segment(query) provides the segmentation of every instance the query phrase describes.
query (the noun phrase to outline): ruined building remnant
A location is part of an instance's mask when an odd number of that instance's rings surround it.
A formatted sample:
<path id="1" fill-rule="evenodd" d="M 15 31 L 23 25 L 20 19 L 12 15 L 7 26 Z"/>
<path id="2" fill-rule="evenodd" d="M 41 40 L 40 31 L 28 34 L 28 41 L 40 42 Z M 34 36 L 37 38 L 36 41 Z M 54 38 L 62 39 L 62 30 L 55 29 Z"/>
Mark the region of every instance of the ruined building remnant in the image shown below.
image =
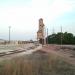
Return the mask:
<path id="1" fill-rule="evenodd" d="M 38 43 L 44 44 L 44 26 L 43 19 L 41 17 L 39 20 L 39 29 L 37 33 L 37 40 L 40 42 Z"/>

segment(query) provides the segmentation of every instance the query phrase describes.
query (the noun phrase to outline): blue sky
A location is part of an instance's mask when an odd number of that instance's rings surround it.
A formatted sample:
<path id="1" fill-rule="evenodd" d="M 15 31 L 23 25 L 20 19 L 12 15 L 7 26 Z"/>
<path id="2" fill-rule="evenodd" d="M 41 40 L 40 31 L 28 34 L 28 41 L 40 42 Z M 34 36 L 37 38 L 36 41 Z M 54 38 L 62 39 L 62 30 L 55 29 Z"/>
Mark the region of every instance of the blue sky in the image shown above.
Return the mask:
<path id="1" fill-rule="evenodd" d="M 64 33 L 65 31 L 73 33 L 75 36 L 75 0 L 0 0 L 0 39 L 8 39 L 8 27 L 11 26 L 11 39 L 14 40 L 23 40 L 36 39 L 36 33 L 38 29 L 38 22 L 39 18 L 43 18 L 44 19 L 44 23 L 47 29 L 48 28 L 49 30 L 49 34 L 52 34 L 53 30 L 53 28 L 56 33 L 60 31 L 60 27 L 62 26 L 63 30 Z"/>

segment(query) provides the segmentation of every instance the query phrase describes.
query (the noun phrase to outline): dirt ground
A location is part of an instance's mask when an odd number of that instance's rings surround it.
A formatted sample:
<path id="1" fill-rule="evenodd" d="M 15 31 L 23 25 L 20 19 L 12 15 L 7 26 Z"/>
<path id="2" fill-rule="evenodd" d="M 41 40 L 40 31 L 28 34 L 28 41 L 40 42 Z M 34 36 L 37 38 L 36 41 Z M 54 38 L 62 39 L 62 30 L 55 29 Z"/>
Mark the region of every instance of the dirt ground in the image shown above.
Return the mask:
<path id="1" fill-rule="evenodd" d="M 52 53 L 57 55 L 61 57 L 63 58 L 61 59 L 63 59 L 67 62 L 71 64 L 75 65 L 75 50 L 70 49 L 66 48 L 61 48 L 61 46 L 59 45 L 46 45 L 48 46 L 43 46 L 43 48 L 41 50 L 48 53 Z"/>

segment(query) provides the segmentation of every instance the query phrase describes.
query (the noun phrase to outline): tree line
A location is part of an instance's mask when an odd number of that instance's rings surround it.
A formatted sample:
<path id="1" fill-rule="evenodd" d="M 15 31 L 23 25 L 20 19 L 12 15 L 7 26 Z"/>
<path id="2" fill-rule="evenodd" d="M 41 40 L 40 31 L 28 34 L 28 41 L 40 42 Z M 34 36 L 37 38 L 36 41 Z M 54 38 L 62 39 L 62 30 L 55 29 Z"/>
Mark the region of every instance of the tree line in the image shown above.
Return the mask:
<path id="1" fill-rule="evenodd" d="M 75 37 L 72 33 L 64 32 L 66 33 L 59 32 L 57 33 L 56 33 L 49 35 L 46 39 L 48 40 L 48 44 L 62 44 L 60 43 L 65 44 L 75 44 Z"/>

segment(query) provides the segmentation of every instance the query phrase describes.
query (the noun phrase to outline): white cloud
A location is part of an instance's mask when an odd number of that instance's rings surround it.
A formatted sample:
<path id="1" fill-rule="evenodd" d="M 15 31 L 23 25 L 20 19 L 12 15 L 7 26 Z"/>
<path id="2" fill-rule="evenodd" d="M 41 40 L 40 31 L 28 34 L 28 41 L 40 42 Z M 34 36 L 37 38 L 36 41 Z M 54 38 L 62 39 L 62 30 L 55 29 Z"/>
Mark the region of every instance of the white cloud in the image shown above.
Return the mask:
<path id="1" fill-rule="evenodd" d="M 49 8 L 49 14 L 48 13 L 50 20 L 56 20 L 57 17 L 61 16 L 63 14 L 70 11 L 72 11 L 72 7 L 63 0 L 55 0 L 54 3 L 50 6 L 50 8 Z M 50 14 L 50 15 L 49 14 Z"/>
<path id="2" fill-rule="evenodd" d="M 71 4 L 65 1 L 67 0 L 54 0 L 50 6 L 49 4 L 49 0 L 32 0 L 32 10 L 35 16 L 38 16 L 36 18 L 40 19 L 38 18 L 43 17 L 47 23 L 49 19 L 50 22 L 54 22 L 54 20 L 57 20 L 55 19 L 65 13 L 72 11 L 72 5 L 69 5 Z"/>
<path id="3" fill-rule="evenodd" d="M 68 12 L 72 11 L 72 7 L 73 9 L 72 5 L 65 0 L 55 0 L 52 2 L 53 3 L 49 5 L 49 0 L 32 0 L 31 7 L 30 5 L 28 6 L 29 5 L 25 6 L 13 6 L 9 7 L 11 6 L 7 7 L 2 7 L 4 8 L 0 7 L 0 30 L 1 28 L 1 27 L 6 26 L 10 26 L 8 25 L 12 26 L 12 27 L 14 31 L 14 33 L 25 33 L 32 34 L 33 31 L 35 36 L 36 33 L 38 28 L 37 29 L 38 25 L 38 20 L 41 16 L 44 20 L 44 23 L 47 24 L 51 23 L 49 22 L 55 22 L 53 21 L 57 19 L 56 18 L 67 12 Z"/>

